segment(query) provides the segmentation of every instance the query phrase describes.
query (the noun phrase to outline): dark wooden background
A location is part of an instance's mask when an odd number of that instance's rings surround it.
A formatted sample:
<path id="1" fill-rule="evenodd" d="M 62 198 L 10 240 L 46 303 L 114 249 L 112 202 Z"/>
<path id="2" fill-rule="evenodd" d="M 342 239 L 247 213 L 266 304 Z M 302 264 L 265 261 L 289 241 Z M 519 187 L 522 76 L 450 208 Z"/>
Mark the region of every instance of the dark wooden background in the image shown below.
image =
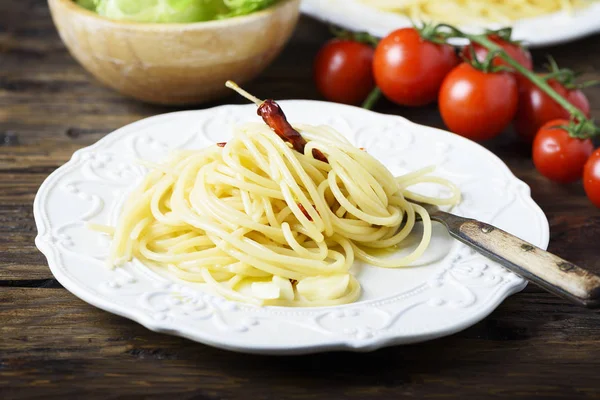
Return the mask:
<path id="1" fill-rule="evenodd" d="M 148 116 L 173 110 L 132 101 L 100 86 L 69 56 L 54 29 L 44 0 L 0 0 L 0 399 L 43 398 L 132 398 L 172 395 L 179 399 L 252 399 L 425 398 L 452 397 L 464 399 L 501 398 L 600 398 L 600 313 L 574 307 L 530 285 L 525 291 L 511 297 L 484 321 L 452 337 L 421 344 L 385 349 L 367 354 L 335 353 L 296 357 L 264 357 L 229 353 L 179 338 L 150 332 L 133 322 L 96 309 L 71 295 L 53 278 L 41 253 L 36 250 L 32 203 L 36 191 L 48 174 L 68 160 L 75 150 L 93 143 L 115 128 Z M 600 212 L 589 204 L 579 183 L 561 187 L 542 178 L 534 170 L 527 148 L 517 143 L 509 131 L 503 137 L 486 145 L 503 158 L 517 176 L 531 185 L 533 196 L 547 214 L 551 225 L 550 251 L 600 272 Z M 318 48 L 329 36 L 326 26 L 304 17 L 288 47 L 278 60 L 249 88 L 261 97 L 318 99 L 311 80 L 311 62 Z M 539 67 L 547 53 L 552 54 L 561 65 L 584 72 L 584 78 L 600 80 L 600 35 L 572 43 L 533 51 Z M 424 125 L 443 126 L 434 106 L 415 109 L 399 108 L 383 101 L 376 110 L 399 114 Z M 600 88 L 586 90 L 593 107 L 593 114 L 600 119 Z M 222 102 L 239 102 L 235 96 Z"/>

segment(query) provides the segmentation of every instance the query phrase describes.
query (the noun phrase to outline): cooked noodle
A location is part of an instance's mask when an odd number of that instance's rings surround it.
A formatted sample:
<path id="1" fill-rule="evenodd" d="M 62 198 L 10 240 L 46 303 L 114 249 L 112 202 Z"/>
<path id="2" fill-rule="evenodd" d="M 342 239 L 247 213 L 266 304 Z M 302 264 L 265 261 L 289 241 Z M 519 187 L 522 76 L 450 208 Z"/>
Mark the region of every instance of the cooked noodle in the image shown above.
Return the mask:
<path id="1" fill-rule="evenodd" d="M 205 282 L 225 298 L 260 305 L 311 306 L 336 305 L 355 301 L 360 295 L 360 284 L 349 271 L 356 259 L 379 267 L 396 268 L 409 266 L 423 254 L 431 239 L 431 221 L 426 210 L 408 199 L 443 205 L 456 204 L 460 198 L 459 190 L 449 181 L 428 175 L 434 168 L 428 168 L 396 178 L 370 154 L 349 144 L 341 135 L 326 127 L 302 126 L 296 127 L 308 141 L 303 155 L 294 150 L 266 125 L 251 123 L 237 128 L 230 142 L 198 150 L 176 151 L 165 162 L 153 168 L 128 199 L 114 231 L 109 263 L 117 266 L 135 257 L 144 263 L 161 268 L 186 281 Z M 401 258 L 380 257 L 380 249 L 401 248 L 419 218 L 423 224 L 423 234 L 419 245 L 409 254 Z M 412 192 L 407 188 L 421 182 L 440 184 L 449 188 L 452 194 L 447 198 L 430 198 Z M 315 147 L 326 155 L 328 162 L 317 161 L 312 154 Z"/>
<path id="2" fill-rule="evenodd" d="M 582 0 L 358 0 L 362 3 L 383 10 L 399 13 L 407 16 L 414 21 L 430 21 L 447 23 L 455 25 L 485 25 L 492 23 L 507 25 L 517 20 L 562 11 L 570 13 L 575 9 L 591 2 Z"/>

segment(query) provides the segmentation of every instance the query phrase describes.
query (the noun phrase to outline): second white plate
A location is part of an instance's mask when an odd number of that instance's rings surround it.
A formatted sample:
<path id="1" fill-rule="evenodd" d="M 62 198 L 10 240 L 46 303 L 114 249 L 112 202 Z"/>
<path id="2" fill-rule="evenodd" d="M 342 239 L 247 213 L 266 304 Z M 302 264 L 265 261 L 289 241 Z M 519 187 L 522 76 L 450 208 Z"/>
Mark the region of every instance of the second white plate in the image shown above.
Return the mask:
<path id="1" fill-rule="evenodd" d="M 574 40 L 589 35 L 600 32 L 600 3 L 596 2 L 587 7 L 577 10 L 571 15 L 566 12 L 562 12 L 516 21 L 513 26 L 513 39 L 525 41 L 530 47 L 540 47 Z M 381 38 L 396 29 L 412 26 L 411 22 L 407 17 L 394 13 L 382 11 L 362 4 L 355 0 L 303 0 L 301 6 L 303 12 L 318 19 L 338 25 L 353 31 L 364 31 Z M 491 24 L 489 26 L 483 27 L 459 26 L 465 31 L 475 33 L 481 32 L 485 29 L 497 29 L 503 26 Z"/>
<path id="2" fill-rule="evenodd" d="M 146 172 L 136 163 L 136 159 L 159 160 L 175 148 L 200 148 L 229 139 L 233 124 L 258 120 L 255 105 L 231 106 L 195 111 L 179 112 L 145 119 L 111 133 L 94 145 L 76 152 L 71 160 L 52 174 L 42 185 L 35 199 L 34 211 L 38 232 L 36 244 L 46 256 L 53 274 L 72 293 L 95 306 L 136 321 L 153 330 L 182 336 L 217 347 L 246 352 L 277 354 L 302 353 L 339 349 L 366 351 L 390 345 L 423 341 L 457 332 L 481 320 L 496 308 L 504 298 L 524 288 L 525 280 L 450 238 L 440 226 L 435 231 L 433 241 L 418 267 L 399 269 L 385 269 L 361 265 L 357 276 L 364 290 L 359 302 L 343 306 L 306 309 L 269 307 L 259 308 L 227 301 L 206 291 L 203 287 L 156 274 L 136 261 L 112 271 L 104 265 L 110 239 L 86 228 L 86 221 L 114 225 L 125 197 Z M 314 101 L 282 101 L 281 105 L 291 122 L 331 125 L 345 135 L 356 145 L 363 147 L 397 174 L 434 164 L 438 167 L 436 174 L 454 181 L 462 191 L 464 199 L 454 212 L 493 224 L 545 249 L 549 239 L 548 222 L 539 207 L 531 200 L 529 187 L 514 176 L 500 159 L 476 143 L 447 132 L 414 124 L 400 117 L 383 115 L 350 106 Z"/>

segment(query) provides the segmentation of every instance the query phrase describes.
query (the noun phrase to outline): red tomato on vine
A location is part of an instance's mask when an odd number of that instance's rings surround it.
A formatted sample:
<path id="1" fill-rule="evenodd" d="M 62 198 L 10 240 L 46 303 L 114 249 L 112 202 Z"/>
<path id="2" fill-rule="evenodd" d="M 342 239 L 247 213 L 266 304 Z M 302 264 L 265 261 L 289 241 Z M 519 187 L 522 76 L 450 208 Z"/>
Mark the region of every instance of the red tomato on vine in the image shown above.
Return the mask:
<path id="1" fill-rule="evenodd" d="M 369 94 L 375 85 L 372 69 L 374 50 L 370 45 L 351 40 L 333 39 L 325 44 L 317 54 L 314 65 L 314 78 L 318 90 L 327 100 L 349 104 L 360 104 Z"/>
<path id="2" fill-rule="evenodd" d="M 561 183 L 570 183 L 581 179 L 584 171 L 584 167 L 588 159 L 594 150 L 593 142 L 589 139 L 581 139 L 570 136 L 569 132 L 564 128 L 569 125 L 569 120 L 559 119 L 548 122 L 542 127 L 537 134 L 533 143 L 533 159 L 536 169 L 544 176 L 554 181 Z"/>
<path id="3" fill-rule="evenodd" d="M 422 38 L 418 30 L 414 28 L 403 28 L 393 32 L 380 41 L 376 49 L 373 62 L 373 69 L 375 81 L 385 96 L 390 100 L 400 105 L 409 106 L 420 106 L 434 102 L 438 95 L 441 84 L 445 77 L 458 63 L 458 58 L 453 47 L 447 44 L 437 44 Z"/>
<path id="4" fill-rule="evenodd" d="M 438 103 L 442 117 L 447 127 L 453 132 L 476 141 L 481 141 L 493 138 L 499 134 L 510 124 L 517 110 L 518 90 L 515 77 L 510 72 L 487 72 L 481 71 L 467 63 L 462 63 L 448 74 L 443 83 L 440 91 Z"/>
<path id="5" fill-rule="evenodd" d="M 600 149 L 597 149 L 589 158 L 584 166 L 583 179 L 584 188 L 588 198 L 596 207 L 600 208 Z"/>
<path id="6" fill-rule="evenodd" d="M 515 128 L 519 136 L 527 142 L 531 143 L 539 129 L 546 123 L 555 119 L 570 119 L 570 113 L 549 96 L 541 89 L 529 81 L 522 81 L 519 90 L 519 105 L 514 124 Z M 584 113 L 589 119 L 590 113 L 590 106 L 586 96 L 580 89 L 568 89 L 553 79 L 547 82 L 556 92 Z"/>

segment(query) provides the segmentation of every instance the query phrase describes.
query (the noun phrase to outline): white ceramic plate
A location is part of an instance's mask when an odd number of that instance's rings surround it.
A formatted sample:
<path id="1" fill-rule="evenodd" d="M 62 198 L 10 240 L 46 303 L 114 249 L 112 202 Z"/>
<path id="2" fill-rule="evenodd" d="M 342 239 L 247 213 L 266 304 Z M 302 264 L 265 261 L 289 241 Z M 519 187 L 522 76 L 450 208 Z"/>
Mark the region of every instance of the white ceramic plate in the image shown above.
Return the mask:
<path id="1" fill-rule="evenodd" d="M 541 47 L 577 39 L 600 31 L 600 3 L 596 2 L 585 8 L 575 11 L 572 15 L 562 12 L 516 21 L 513 26 L 513 39 L 526 41 L 531 47 Z M 394 13 L 382 11 L 364 5 L 355 0 L 303 0 L 301 10 L 305 13 L 321 20 L 335 24 L 354 31 L 365 31 L 377 37 L 384 37 L 393 30 L 413 25 L 408 18 Z M 459 26 L 465 31 L 473 33 L 482 32 L 484 28 L 497 29 L 503 26 L 491 24 L 485 27 Z"/>
<path id="2" fill-rule="evenodd" d="M 77 296 L 95 306 L 136 321 L 152 330 L 178 335 L 221 348 L 247 352 L 279 354 L 312 352 L 339 349 L 366 351 L 390 345 L 418 342 L 454 333 L 481 320 L 496 308 L 505 297 L 524 288 L 524 280 L 450 238 L 441 226 L 436 227 L 432 244 L 418 267 L 393 270 L 357 265 L 355 270 L 365 292 L 359 302 L 345 306 L 305 309 L 268 307 L 260 308 L 230 302 L 208 292 L 201 286 L 174 280 L 158 274 L 135 261 L 113 271 L 103 265 L 110 239 L 85 227 L 86 221 L 114 224 L 126 195 L 146 173 L 135 159 L 159 160 L 173 148 L 200 148 L 227 140 L 233 124 L 258 119 L 254 105 L 238 106 L 229 105 L 206 110 L 172 113 L 142 120 L 111 133 L 94 145 L 76 152 L 71 160 L 52 174 L 41 186 L 33 205 L 38 234 L 35 244 L 46 255 L 51 270 L 60 283 Z M 281 101 L 283 108 L 292 122 L 332 125 L 358 146 L 364 147 L 396 174 L 433 164 L 438 166 L 436 174 L 451 179 L 461 188 L 465 199 L 453 212 L 491 223 L 545 249 L 549 239 L 548 223 L 542 211 L 531 199 L 528 186 L 516 178 L 500 159 L 479 145 L 447 132 L 414 124 L 400 117 L 383 115 L 353 107 L 316 101 Z M 419 190 L 431 192 L 434 188 L 422 186 Z"/>

